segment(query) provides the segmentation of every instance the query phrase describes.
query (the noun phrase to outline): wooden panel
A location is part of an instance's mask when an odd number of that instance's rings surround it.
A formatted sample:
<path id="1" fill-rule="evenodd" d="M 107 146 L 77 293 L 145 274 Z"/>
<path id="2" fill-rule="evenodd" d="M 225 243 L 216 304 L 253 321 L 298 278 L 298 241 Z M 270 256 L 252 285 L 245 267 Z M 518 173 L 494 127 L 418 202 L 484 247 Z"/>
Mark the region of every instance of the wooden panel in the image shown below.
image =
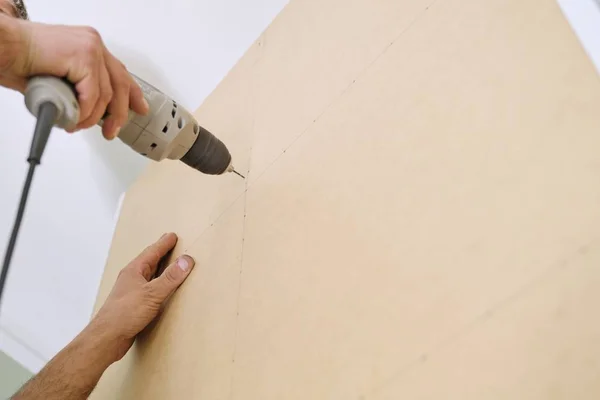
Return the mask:
<path id="1" fill-rule="evenodd" d="M 122 361 L 110 367 L 95 392 L 93 398 L 152 399 L 167 399 L 176 397 L 213 399 L 226 398 L 230 391 L 232 360 L 236 330 L 240 268 L 242 246 L 244 207 L 243 201 L 238 201 L 215 224 L 211 226 L 187 250 L 196 260 L 194 272 L 170 301 L 157 323 L 137 340 L 133 348 Z"/>
<path id="2" fill-rule="evenodd" d="M 396 38 L 412 26 L 435 0 L 326 0 L 304 0 L 291 2 L 264 34 L 259 44 L 265 49 L 255 67 L 256 96 L 254 140 L 252 146 L 250 181 L 261 175 L 284 151 L 337 101 L 354 81 L 369 67 Z"/>
<path id="3" fill-rule="evenodd" d="M 251 177 L 245 189 L 228 178 L 206 179 L 171 164 L 154 166 L 127 196 L 99 299 L 109 288 L 120 265 L 142 245 L 141 240 L 171 224 L 183 237 L 176 254 L 187 248 L 200 264 L 143 345 L 107 375 L 100 384 L 97 398 L 315 399 L 482 398 L 593 398 L 600 395 L 598 353 L 590 349 L 600 340 L 599 324 L 594 322 L 595 306 L 600 300 L 597 266 L 600 249 L 600 81 L 553 0 L 323 1 L 292 1 L 196 114 L 216 132 L 223 131 Z M 169 210 L 154 222 L 144 222 L 156 204 Z M 170 196 L 184 185 L 187 198 Z M 148 202 L 141 208 L 135 207 L 142 197 Z"/>
<path id="4" fill-rule="evenodd" d="M 532 400 L 563 399 L 593 399 L 600 393 L 600 373 L 598 366 L 600 351 L 597 345 L 600 335 L 600 323 L 590 310 L 599 300 L 598 289 L 600 285 L 600 246 L 593 246 L 585 246 L 567 257 L 539 278 L 481 316 L 454 340 L 443 343 L 430 354 L 424 354 L 412 365 L 377 387 L 366 397 L 380 400 L 401 398 L 403 394 L 417 399 L 525 399 Z"/>

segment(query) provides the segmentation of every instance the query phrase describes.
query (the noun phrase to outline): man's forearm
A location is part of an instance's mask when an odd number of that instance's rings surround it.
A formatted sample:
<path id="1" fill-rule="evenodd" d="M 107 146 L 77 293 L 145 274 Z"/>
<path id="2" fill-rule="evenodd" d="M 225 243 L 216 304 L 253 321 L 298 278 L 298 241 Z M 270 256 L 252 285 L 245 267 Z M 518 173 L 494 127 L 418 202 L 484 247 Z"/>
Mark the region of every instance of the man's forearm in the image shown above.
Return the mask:
<path id="1" fill-rule="evenodd" d="M 57 400 L 72 400 L 87 399 L 95 387 L 104 372 L 118 357 L 111 344 L 113 341 L 107 339 L 97 327 L 90 325 L 65 348 L 50 361 L 37 375 L 24 385 L 22 389 L 13 396 L 12 400 L 30 400 L 34 399 Z"/>

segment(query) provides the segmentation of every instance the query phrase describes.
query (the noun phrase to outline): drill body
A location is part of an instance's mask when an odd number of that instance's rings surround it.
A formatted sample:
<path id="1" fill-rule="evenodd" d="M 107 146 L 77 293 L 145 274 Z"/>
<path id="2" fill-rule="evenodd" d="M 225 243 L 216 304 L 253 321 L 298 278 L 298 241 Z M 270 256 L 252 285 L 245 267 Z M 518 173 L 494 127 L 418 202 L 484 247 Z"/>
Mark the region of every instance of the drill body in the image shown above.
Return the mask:
<path id="1" fill-rule="evenodd" d="M 229 151 L 223 143 L 208 131 L 200 126 L 190 112 L 168 96 L 144 80 L 132 75 L 141 88 L 150 109 L 148 115 L 144 116 L 139 115 L 130 110 L 128 121 L 120 130 L 119 139 L 138 153 L 155 161 L 160 161 L 164 159 L 180 160 L 203 173 L 217 175 L 234 171 Z M 42 103 L 50 102 L 58 108 L 58 116 L 55 125 L 65 129 L 74 129 L 79 119 L 79 106 L 74 89 L 70 83 L 55 77 L 41 76 L 30 79 L 25 95 L 25 103 L 30 112 L 36 116 Z"/>

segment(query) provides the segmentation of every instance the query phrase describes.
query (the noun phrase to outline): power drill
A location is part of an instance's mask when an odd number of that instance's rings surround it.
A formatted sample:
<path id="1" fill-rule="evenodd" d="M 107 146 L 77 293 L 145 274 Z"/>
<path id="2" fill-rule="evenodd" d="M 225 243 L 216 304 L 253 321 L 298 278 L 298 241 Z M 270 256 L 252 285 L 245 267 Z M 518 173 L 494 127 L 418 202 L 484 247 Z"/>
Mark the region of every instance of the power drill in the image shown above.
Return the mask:
<path id="1" fill-rule="evenodd" d="M 222 142 L 208 131 L 200 126 L 193 116 L 187 110 L 163 93 L 145 81 L 132 75 L 142 89 L 144 96 L 150 107 L 148 115 L 142 116 L 130 111 L 127 123 L 121 129 L 119 138 L 137 152 L 155 161 L 160 161 L 166 158 L 182 161 L 193 168 L 207 174 L 216 175 L 233 172 L 243 178 L 233 167 L 230 152 Z M 48 76 L 40 76 L 30 79 L 25 94 L 25 102 L 28 109 L 37 119 L 28 161 L 29 167 L 13 228 L 9 241 L 0 273 L 0 303 L 24 212 L 35 169 L 39 165 L 51 131 L 54 125 L 66 129 L 74 129 L 80 117 L 79 105 L 73 85 L 66 80 Z"/>
<path id="2" fill-rule="evenodd" d="M 222 142 L 208 131 L 200 126 L 191 113 L 152 85 L 132 74 L 135 81 L 139 84 L 150 107 L 148 115 L 142 116 L 130 111 L 128 121 L 120 130 L 119 138 L 137 152 L 155 161 L 160 161 L 164 159 L 180 160 L 186 164 L 206 174 L 219 175 L 228 172 L 233 172 L 241 176 L 233 167 L 230 152 Z M 34 116 L 39 117 L 41 104 L 52 103 L 57 109 L 55 125 L 64 129 L 73 129 L 79 120 L 80 112 L 79 106 L 73 86 L 66 80 L 48 76 L 33 77 L 29 82 L 25 94 L 25 102 L 28 109 Z"/>

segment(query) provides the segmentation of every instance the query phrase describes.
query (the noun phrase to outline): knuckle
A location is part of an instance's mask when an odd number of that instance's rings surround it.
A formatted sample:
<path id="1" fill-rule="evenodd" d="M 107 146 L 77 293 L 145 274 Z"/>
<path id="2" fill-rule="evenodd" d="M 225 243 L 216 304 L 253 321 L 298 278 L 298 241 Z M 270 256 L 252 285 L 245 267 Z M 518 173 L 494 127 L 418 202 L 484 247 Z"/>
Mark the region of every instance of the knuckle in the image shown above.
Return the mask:
<path id="1" fill-rule="evenodd" d="M 157 263 L 160 259 L 161 257 L 158 251 L 152 246 L 151 245 L 148 249 L 149 260 L 153 263 Z"/>
<path id="2" fill-rule="evenodd" d="M 123 106 L 124 108 L 127 104 L 129 95 L 130 88 L 128 84 L 124 81 L 118 81 L 120 82 L 115 82 L 114 95 L 117 97 L 120 102 L 119 104 Z"/>
<path id="3" fill-rule="evenodd" d="M 132 85 L 126 74 L 128 73 L 126 72 L 124 72 L 124 74 L 122 78 L 122 81 L 120 85 L 120 89 L 123 95 L 127 95 L 129 92 L 132 86 Z"/>
<path id="4" fill-rule="evenodd" d="M 164 274 L 167 282 L 172 285 L 173 284 L 177 284 L 179 280 L 174 268 L 170 267 L 172 268 L 167 268 Z"/>
<path id="5" fill-rule="evenodd" d="M 102 91 L 102 93 L 101 98 L 103 102 L 108 103 L 113 98 L 114 92 L 112 89 L 113 88 L 106 88 L 106 89 Z"/>
<path id="6" fill-rule="evenodd" d="M 79 122 L 83 122 L 88 116 L 93 105 L 90 101 L 86 100 L 82 100 L 81 102 L 80 100 L 80 118 Z"/>
<path id="7" fill-rule="evenodd" d="M 99 55 L 101 50 L 103 46 L 102 38 L 97 30 L 91 27 L 87 27 L 83 28 L 87 31 L 87 35 L 85 35 L 83 39 L 84 41 L 84 48 L 86 52 L 90 55 L 96 56 Z"/>
<path id="8" fill-rule="evenodd" d="M 84 46 L 84 50 L 88 56 L 92 58 L 96 58 L 99 53 L 99 47 L 97 42 L 91 39 L 86 41 Z"/>
<path id="9" fill-rule="evenodd" d="M 96 28 L 90 26 L 86 26 L 85 28 L 84 26 L 85 31 L 87 32 L 89 36 L 94 38 L 99 39 L 101 38 L 100 34 Z"/>
<path id="10" fill-rule="evenodd" d="M 158 287 L 150 283 L 144 285 L 142 291 L 142 303 L 147 307 L 154 309 L 159 309 L 161 305 L 164 300 L 164 295 Z"/>
<path id="11" fill-rule="evenodd" d="M 143 93 L 141 89 L 136 85 L 132 85 L 129 87 L 129 91 L 128 94 L 130 97 L 131 98 L 135 100 L 141 100 L 143 97 Z"/>
<path id="12" fill-rule="evenodd" d="M 118 280 L 122 279 L 124 275 L 125 276 L 126 275 L 127 267 L 125 267 L 121 269 L 118 274 L 117 279 Z"/>
<path id="13" fill-rule="evenodd" d="M 155 301 L 159 296 L 156 289 L 154 285 L 148 284 L 147 284 L 142 287 L 143 289 L 143 295 L 144 299 L 152 301 Z"/>
<path id="14" fill-rule="evenodd" d="M 135 89 L 140 91 L 141 93 L 141 89 L 140 85 L 133 77 L 128 71 L 126 71 L 127 73 L 130 86 Z"/>
<path id="15" fill-rule="evenodd" d="M 97 47 L 93 41 L 94 40 L 86 40 L 84 46 L 85 51 L 89 54 L 95 54 L 97 50 Z"/>
<path id="16" fill-rule="evenodd" d="M 122 70 L 115 72 L 114 77 L 115 85 L 119 91 L 123 94 L 128 93 L 131 86 L 131 83 L 127 72 L 128 71 Z"/>
<path id="17" fill-rule="evenodd" d="M 126 278 L 126 277 L 130 276 L 131 270 L 130 265 L 127 265 L 127 266 L 121 269 L 118 274 L 117 279 L 117 280 L 121 280 Z"/>
<path id="18" fill-rule="evenodd" d="M 115 126 L 119 127 L 120 130 L 127 122 L 127 117 L 119 114 L 115 117 Z"/>
<path id="19" fill-rule="evenodd" d="M 113 118 L 115 126 L 122 128 L 126 121 L 122 114 L 122 113 L 117 112 L 119 113 L 111 113 L 111 115 Z M 146 265 L 149 265 L 147 262 Z"/>
<path id="20" fill-rule="evenodd" d="M 141 273 L 145 276 L 150 276 L 151 274 L 153 269 L 149 262 L 142 262 L 139 267 Z"/>

